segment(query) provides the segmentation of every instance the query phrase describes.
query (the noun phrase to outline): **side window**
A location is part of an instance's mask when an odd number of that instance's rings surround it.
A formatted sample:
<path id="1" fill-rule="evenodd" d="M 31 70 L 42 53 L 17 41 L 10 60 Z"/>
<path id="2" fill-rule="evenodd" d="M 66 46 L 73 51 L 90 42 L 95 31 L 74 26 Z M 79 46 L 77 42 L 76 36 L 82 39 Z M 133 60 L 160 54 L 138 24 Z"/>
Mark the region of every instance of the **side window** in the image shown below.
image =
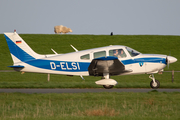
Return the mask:
<path id="1" fill-rule="evenodd" d="M 94 58 L 98 58 L 101 57 L 106 56 L 106 51 L 102 51 L 98 52 L 95 52 L 94 54 Z"/>
<path id="2" fill-rule="evenodd" d="M 89 60 L 90 59 L 90 55 L 88 54 L 86 54 L 80 57 L 80 58 L 85 60 Z"/>
<path id="3" fill-rule="evenodd" d="M 123 58 L 127 57 L 127 56 L 124 51 L 123 49 L 112 49 L 114 50 L 109 50 L 109 56 L 115 56 L 119 58 Z"/>

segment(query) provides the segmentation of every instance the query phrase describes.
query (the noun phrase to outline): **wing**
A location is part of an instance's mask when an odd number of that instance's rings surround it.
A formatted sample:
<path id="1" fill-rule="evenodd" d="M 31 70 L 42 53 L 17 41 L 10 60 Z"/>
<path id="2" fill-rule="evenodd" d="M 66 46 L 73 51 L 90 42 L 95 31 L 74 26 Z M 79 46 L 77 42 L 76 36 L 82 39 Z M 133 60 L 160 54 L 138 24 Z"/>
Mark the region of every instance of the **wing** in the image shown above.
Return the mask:
<path id="1" fill-rule="evenodd" d="M 108 56 L 106 57 L 102 57 L 93 59 L 89 67 L 88 66 L 89 75 L 92 76 L 103 76 L 103 73 L 109 73 L 109 75 L 119 75 L 126 72 L 130 72 L 132 70 L 125 70 L 125 66 L 119 61 L 117 57 L 112 56 Z"/>

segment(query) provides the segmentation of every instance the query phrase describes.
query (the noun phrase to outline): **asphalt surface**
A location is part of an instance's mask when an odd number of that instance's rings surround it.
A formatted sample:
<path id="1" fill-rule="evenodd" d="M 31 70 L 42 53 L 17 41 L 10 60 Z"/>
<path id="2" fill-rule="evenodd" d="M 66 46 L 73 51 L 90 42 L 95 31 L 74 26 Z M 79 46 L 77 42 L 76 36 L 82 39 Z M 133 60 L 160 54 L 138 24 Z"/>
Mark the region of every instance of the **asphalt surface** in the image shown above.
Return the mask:
<path id="1" fill-rule="evenodd" d="M 0 70 L 0 72 L 15 72 L 17 71 L 11 70 Z M 171 71 L 162 71 L 165 72 L 173 72 Z M 180 72 L 180 71 L 173 71 L 176 72 Z"/>
<path id="2" fill-rule="evenodd" d="M 26 93 L 30 94 L 35 93 L 87 93 L 87 92 L 91 93 L 106 92 L 139 92 L 141 93 L 146 92 L 150 92 L 155 90 L 155 89 L 117 89 L 113 88 L 115 89 L 0 89 L 0 93 L 16 93 L 14 92 L 22 93 Z M 180 89 L 156 89 L 157 90 L 155 91 L 162 92 L 180 92 Z"/>

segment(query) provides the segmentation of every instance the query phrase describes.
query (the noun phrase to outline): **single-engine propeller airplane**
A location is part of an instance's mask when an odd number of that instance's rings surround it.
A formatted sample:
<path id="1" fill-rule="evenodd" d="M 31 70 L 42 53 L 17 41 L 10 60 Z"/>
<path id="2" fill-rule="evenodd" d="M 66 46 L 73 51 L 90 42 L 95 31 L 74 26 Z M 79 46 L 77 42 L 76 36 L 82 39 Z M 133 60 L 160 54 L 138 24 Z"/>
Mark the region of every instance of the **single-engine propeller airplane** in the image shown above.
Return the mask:
<path id="1" fill-rule="evenodd" d="M 85 50 L 79 51 L 71 45 L 71 47 L 76 51 L 71 53 L 63 54 L 58 54 L 52 49 L 55 54 L 46 55 L 42 55 L 38 54 L 31 49 L 26 42 L 15 32 L 10 33 L 4 33 L 10 52 L 12 58 L 14 63 L 13 65 L 8 67 L 14 68 L 15 71 L 41 73 L 54 74 L 75 75 L 79 75 L 83 80 L 83 76 L 102 76 L 101 80 L 94 82 L 98 85 L 101 85 L 107 89 L 113 88 L 118 82 L 110 78 L 110 76 L 117 75 L 145 74 L 150 74 L 149 78 L 153 80 L 150 83 L 151 88 L 155 89 L 160 86 L 160 81 L 156 80 L 153 74 L 160 72 L 168 65 L 177 61 L 175 57 L 165 55 L 151 54 L 143 54 L 129 47 L 120 45 L 113 45 Z"/>

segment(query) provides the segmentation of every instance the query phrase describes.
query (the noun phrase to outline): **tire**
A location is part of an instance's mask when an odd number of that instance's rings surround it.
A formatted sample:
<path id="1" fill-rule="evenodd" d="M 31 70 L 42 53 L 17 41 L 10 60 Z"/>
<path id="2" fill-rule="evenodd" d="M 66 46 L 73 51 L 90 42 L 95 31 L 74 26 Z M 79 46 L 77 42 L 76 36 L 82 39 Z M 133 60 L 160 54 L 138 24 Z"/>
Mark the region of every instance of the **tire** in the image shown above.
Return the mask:
<path id="1" fill-rule="evenodd" d="M 156 89 L 160 87 L 160 82 L 157 80 L 155 80 L 156 83 L 154 85 L 153 79 L 150 83 L 150 85 L 152 89 Z"/>
<path id="2" fill-rule="evenodd" d="M 102 86 L 106 89 L 110 89 L 114 87 L 113 85 L 104 85 Z"/>

